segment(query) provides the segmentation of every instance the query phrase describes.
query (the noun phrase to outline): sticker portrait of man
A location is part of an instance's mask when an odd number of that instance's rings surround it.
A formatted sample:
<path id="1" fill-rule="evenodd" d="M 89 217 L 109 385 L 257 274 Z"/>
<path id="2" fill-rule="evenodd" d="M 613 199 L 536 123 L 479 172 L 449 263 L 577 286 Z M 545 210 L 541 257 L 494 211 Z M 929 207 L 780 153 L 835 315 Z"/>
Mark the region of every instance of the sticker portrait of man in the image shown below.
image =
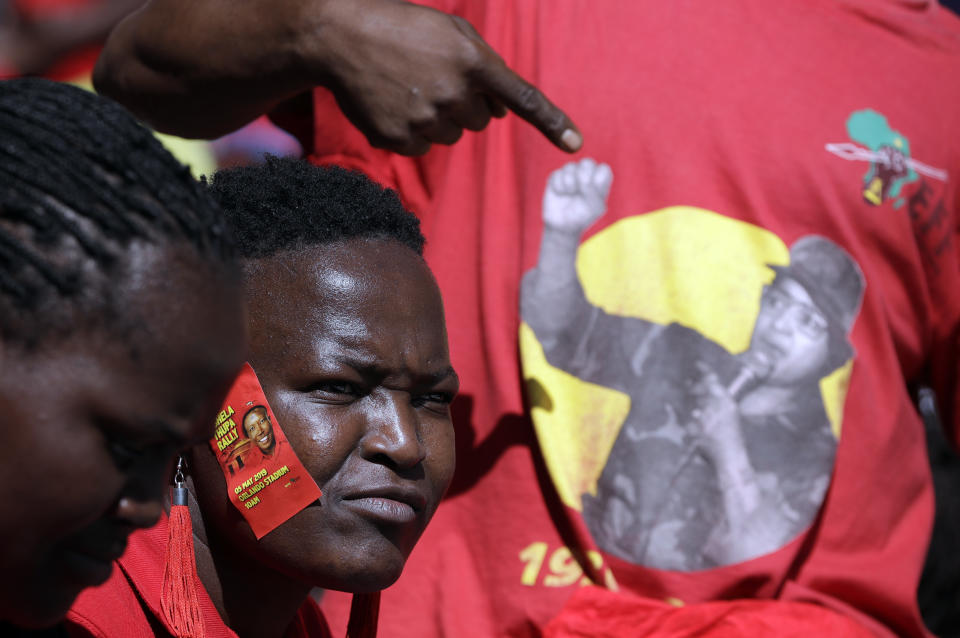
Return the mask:
<path id="1" fill-rule="evenodd" d="M 242 421 L 245 434 L 261 452 L 265 456 L 272 456 L 277 446 L 277 442 L 266 406 L 258 405 L 249 409 L 245 414 Z"/>
<path id="2" fill-rule="evenodd" d="M 613 174 L 608 167 L 587 159 L 554 172 L 544 198 L 544 230 L 538 264 L 525 275 L 521 295 L 521 316 L 534 332 L 550 365 L 583 380 L 629 395 L 630 407 L 596 484 L 596 494 L 582 494 L 583 518 L 599 548 L 627 561 L 660 569 L 694 571 L 740 562 L 777 550 L 812 524 L 829 485 L 837 444 L 820 390 L 820 381 L 854 357 L 848 336 L 859 309 L 865 283 L 856 261 L 832 240 L 816 235 L 801 236 L 790 246 L 788 265 L 767 264 L 774 277 L 759 291 L 759 307 L 747 349 L 735 354 L 691 327 L 607 313 L 587 300 L 575 267 L 580 235 L 603 214 Z"/>

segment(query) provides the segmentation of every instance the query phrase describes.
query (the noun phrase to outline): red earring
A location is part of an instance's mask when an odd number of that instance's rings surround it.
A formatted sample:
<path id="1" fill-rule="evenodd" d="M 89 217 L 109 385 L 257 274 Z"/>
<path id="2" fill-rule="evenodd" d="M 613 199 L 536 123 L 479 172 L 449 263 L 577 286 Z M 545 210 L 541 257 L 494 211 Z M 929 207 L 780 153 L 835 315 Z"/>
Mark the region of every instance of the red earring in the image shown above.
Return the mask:
<path id="1" fill-rule="evenodd" d="M 353 594 L 349 619 L 345 638 L 376 638 L 381 592 L 365 594 Z"/>
<path id="2" fill-rule="evenodd" d="M 169 532 L 161 594 L 161 611 L 165 622 L 177 638 L 206 638 L 205 630 L 197 594 L 197 575 L 194 551 L 192 524 L 188 506 L 188 491 L 185 486 L 184 471 L 185 461 L 180 456 L 173 481 L 172 502 L 168 524 Z"/>

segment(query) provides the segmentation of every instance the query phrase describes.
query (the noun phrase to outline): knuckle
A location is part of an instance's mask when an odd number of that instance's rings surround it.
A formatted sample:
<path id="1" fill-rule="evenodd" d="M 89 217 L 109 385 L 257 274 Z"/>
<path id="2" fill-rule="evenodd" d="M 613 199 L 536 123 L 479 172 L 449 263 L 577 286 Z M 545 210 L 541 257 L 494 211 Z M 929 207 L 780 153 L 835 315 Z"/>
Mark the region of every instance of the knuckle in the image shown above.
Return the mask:
<path id="1" fill-rule="evenodd" d="M 541 111 L 546 110 L 547 112 L 542 114 L 542 122 L 547 129 L 554 131 L 564 131 L 568 126 L 565 114 L 557 109 L 550 107 L 541 94 L 542 106 Z"/>
<path id="2" fill-rule="evenodd" d="M 490 116 L 486 115 L 484 116 L 477 116 L 464 123 L 464 128 L 473 131 L 481 131 L 486 127 L 490 120 Z"/>
<path id="3" fill-rule="evenodd" d="M 411 140 L 411 136 L 408 132 L 404 132 L 394 128 L 390 128 L 367 136 L 369 142 L 373 147 L 392 151 L 399 152 L 409 144 Z"/>
<path id="4" fill-rule="evenodd" d="M 469 21 L 460 16 L 450 16 L 453 26 L 464 37 L 460 40 L 464 44 L 463 52 L 472 51 L 477 54 L 486 46 L 485 42 L 473 26 Z"/>
<path id="5" fill-rule="evenodd" d="M 472 38 L 475 37 L 480 37 L 470 22 L 461 16 L 454 15 L 450 15 L 450 18 L 454 24 L 455 27 L 465 35 Z"/>
<path id="6" fill-rule="evenodd" d="M 485 48 L 473 40 L 468 39 L 464 39 L 461 44 L 457 54 L 459 62 L 463 67 L 469 71 L 476 71 L 485 67 L 489 62 L 489 56 Z"/>
<path id="7" fill-rule="evenodd" d="M 461 82 L 439 81 L 433 85 L 432 90 L 433 101 L 436 106 L 443 109 L 453 109 L 458 107 L 468 101 L 466 87 Z"/>
<path id="8" fill-rule="evenodd" d="M 518 110 L 528 114 L 532 114 L 538 111 L 543 105 L 543 98 L 541 93 L 534 86 L 525 84 L 519 88 L 516 97 L 516 102 Z"/>
<path id="9" fill-rule="evenodd" d="M 411 129 L 418 131 L 436 126 L 439 121 L 438 111 L 435 107 L 426 105 L 410 114 L 408 122 Z"/>
<path id="10" fill-rule="evenodd" d="M 455 143 L 463 136 L 463 130 L 459 128 L 455 128 L 446 130 L 436 136 L 432 141 L 439 144 L 450 145 Z"/>

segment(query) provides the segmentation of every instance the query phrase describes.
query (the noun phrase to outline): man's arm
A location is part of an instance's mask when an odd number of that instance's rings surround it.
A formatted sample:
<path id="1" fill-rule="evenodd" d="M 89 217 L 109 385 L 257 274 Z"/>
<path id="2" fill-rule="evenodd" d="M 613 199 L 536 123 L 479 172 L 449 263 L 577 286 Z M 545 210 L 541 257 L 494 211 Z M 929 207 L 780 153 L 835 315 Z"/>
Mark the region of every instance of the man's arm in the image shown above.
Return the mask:
<path id="1" fill-rule="evenodd" d="M 715 469 L 722 500 L 725 524 L 717 526 L 704 549 L 706 554 L 719 564 L 739 562 L 773 551 L 784 545 L 796 530 L 785 495 L 777 484 L 762 484 L 748 454 L 741 425 L 739 408 L 729 389 L 722 386 L 713 371 L 701 366 L 702 378 L 694 389 L 694 393 L 699 395 L 698 406 L 693 412 L 691 426 L 699 429 L 701 449 Z"/>
<path id="2" fill-rule="evenodd" d="M 631 336 L 625 340 L 636 344 L 656 325 L 638 318 L 610 315 L 587 300 L 577 274 L 576 260 L 580 239 L 584 231 L 603 215 L 613 175 L 608 166 L 586 159 L 576 163 L 570 163 L 550 175 L 544 195 L 543 206 L 544 229 L 537 266 L 525 275 L 521 284 L 521 316 L 534 332 L 549 363 L 583 380 L 630 393 L 635 378 L 629 368 L 631 353 L 625 352 L 623 347 L 625 330 Z"/>
<path id="3" fill-rule="evenodd" d="M 572 162 L 553 172 L 548 179 L 543 200 L 543 231 L 538 262 L 535 268 L 524 277 L 521 290 L 521 315 L 534 330 L 541 341 L 555 338 L 570 330 L 572 324 L 583 323 L 575 319 L 584 312 L 593 309 L 586 302 L 576 271 L 576 258 L 581 236 L 606 211 L 606 201 L 612 181 L 612 172 L 608 166 L 588 158 L 576 163 Z"/>
<path id="4" fill-rule="evenodd" d="M 452 144 L 465 129 L 480 130 L 494 117 L 504 116 L 508 109 L 525 118 L 561 149 L 575 152 L 583 142 L 573 123 L 537 89 L 515 74 L 466 21 L 429 8 L 393 0 L 152 0 L 114 29 L 94 73 L 97 90 L 118 100 L 159 130 L 188 137 L 215 137 L 236 129 L 296 94 L 324 85 L 334 93 L 341 109 L 375 146 L 410 155 L 424 153 L 432 143 Z"/>

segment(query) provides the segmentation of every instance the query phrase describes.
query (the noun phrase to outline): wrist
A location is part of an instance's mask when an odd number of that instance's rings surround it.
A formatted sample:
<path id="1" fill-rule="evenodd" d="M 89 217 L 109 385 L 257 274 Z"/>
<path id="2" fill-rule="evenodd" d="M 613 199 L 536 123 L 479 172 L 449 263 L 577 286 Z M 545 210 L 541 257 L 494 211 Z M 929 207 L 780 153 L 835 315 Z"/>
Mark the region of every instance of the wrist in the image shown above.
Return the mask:
<path id="1" fill-rule="evenodd" d="M 293 17 L 289 22 L 298 73 L 301 77 L 310 78 L 312 85 L 330 86 L 343 76 L 358 72 L 356 65 L 357 53 L 369 38 L 367 31 L 370 18 L 377 16 L 376 3 L 366 0 L 291 0 L 295 6 Z"/>
<path id="2" fill-rule="evenodd" d="M 568 224 L 554 223 L 544 218 L 543 228 L 545 234 L 549 233 L 559 238 L 562 237 L 579 243 L 580 238 L 589 226 L 576 226 Z"/>

